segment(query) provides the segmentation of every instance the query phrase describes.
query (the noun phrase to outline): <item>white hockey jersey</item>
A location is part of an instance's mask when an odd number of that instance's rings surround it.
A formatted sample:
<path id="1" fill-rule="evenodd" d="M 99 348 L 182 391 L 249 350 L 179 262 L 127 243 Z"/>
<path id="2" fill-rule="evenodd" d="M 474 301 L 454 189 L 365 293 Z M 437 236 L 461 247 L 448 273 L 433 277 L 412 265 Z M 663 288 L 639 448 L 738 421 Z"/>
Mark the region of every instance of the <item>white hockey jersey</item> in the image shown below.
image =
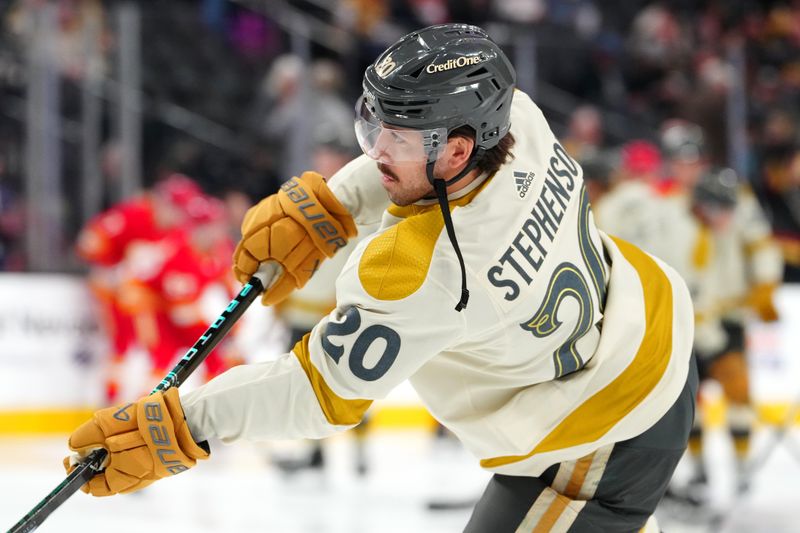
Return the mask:
<path id="1" fill-rule="evenodd" d="M 597 225 L 604 232 L 627 241 L 647 252 L 661 259 L 665 259 L 670 250 L 665 250 L 665 236 L 671 232 L 673 222 L 664 208 L 663 201 L 656 193 L 651 185 L 641 180 L 626 180 L 618 183 L 607 193 L 601 196 L 592 207 Z"/>
<path id="2" fill-rule="evenodd" d="M 752 191 L 746 186 L 740 186 L 731 231 L 715 236 L 716 253 L 720 266 L 718 284 L 726 289 L 723 314 L 727 320 L 744 320 L 746 302 L 752 288 L 759 285 L 777 286 L 781 283 L 783 274 L 783 258 L 779 247 L 772 237 L 772 230 L 768 220 Z"/>
<path id="3" fill-rule="evenodd" d="M 452 217 L 466 265 L 470 295 L 468 307 L 459 313 L 454 308 L 460 297 L 460 268 L 435 201 L 386 208 L 375 162 L 361 156 L 340 171 L 329 184 L 361 225 L 382 214 L 381 229 L 358 244 L 337 280 L 337 308 L 288 354 L 274 362 L 236 367 L 182 398 L 189 426 L 196 440 L 322 437 L 356 424 L 373 399 L 380 398 L 408 378 L 433 416 L 454 432 L 488 470 L 514 475 L 538 475 L 551 464 L 582 457 L 604 445 L 634 437 L 651 427 L 672 405 L 685 385 L 692 343 L 692 307 L 685 285 L 672 269 L 628 243 L 605 236 L 595 228 L 581 176 L 582 171 L 555 139 L 541 112 L 523 92 L 515 92 L 511 116 L 515 158 L 490 177 L 479 180 L 450 197 Z"/>
<path id="4" fill-rule="evenodd" d="M 695 315 L 694 346 L 701 357 L 715 354 L 725 346 L 728 337 L 721 324 L 723 305 L 731 293 L 722 281 L 726 264 L 721 260 L 716 244 L 718 236 L 713 229 L 705 225 L 693 214 L 688 194 L 676 192 L 660 198 L 662 213 L 666 213 L 669 223 L 660 234 L 659 257 L 676 270 L 686 283 L 692 299 Z"/>
<path id="5" fill-rule="evenodd" d="M 350 254 L 358 242 L 358 236 L 349 241 L 345 246 L 338 250 L 336 255 L 322 263 L 314 274 L 302 288 L 295 291 L 278 306 L 281 319 L 292 328 L 309 331 L 336 306 L 336 281 Z M 359 227 L 359 236 L 366 229 Z"/>

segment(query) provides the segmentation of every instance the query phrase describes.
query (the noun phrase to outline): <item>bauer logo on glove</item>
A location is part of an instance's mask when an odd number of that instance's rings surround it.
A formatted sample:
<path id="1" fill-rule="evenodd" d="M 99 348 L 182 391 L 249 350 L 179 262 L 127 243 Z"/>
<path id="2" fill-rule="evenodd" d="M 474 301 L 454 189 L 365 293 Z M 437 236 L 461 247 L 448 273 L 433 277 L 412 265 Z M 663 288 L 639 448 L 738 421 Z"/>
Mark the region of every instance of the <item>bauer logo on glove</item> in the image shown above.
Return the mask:
<path id="1" fill-rule="evenodd" d="M 283 300 L 294 290 L 304 286 L 325 258 L 333 256 L 357 231 L 352 217 L 328 187 L 321 175 L 314 172 L 305 172 L 299 177 L 293 178 L 284 184 L 279 192 L 264 199 L 246 213 L 242 226 L 242 237 L 234 254 L 234 271 L 238 280 L 245 284 L 258 269 L 260 264 L 269 261 L 280 264 L 283 271 L 264 293 L 261 301 L 266 305 L 273 305 Z"/>
<path id="2" fill-rule="evenodd" d="M 106 496 L 137 491 L 159 479 L 180 473 L 194 466 L 197 460 L 206 459 L 209 455 L 208 450 L 194 441 L 185 420 L 177 389 L 172 388 L 165 393 L 157 392 L 134 403 L 98 410 L 92 418 L 73 432 L 69 440 L 69 447 L 78 455 L 65 458 L 64 465 L 69 473 L 77 462 L 97 448 L 105 448 L 109 453 L 104 472 L 91 479 L 82 489 L 95 496 Z"/>
<path id="3" fill-rule="evenodd" d="M 298 210 L 302 213 L 306 220 L 311 223 L 318 237 L 326 241 L 324 242 L 334 253 L 347 244 L 347 236 L 340 233 L 321 211 L 319 205 L 312 200 L 297 178 L 293 178 L 281 186 L 281 191 L 286 193 L 286 196 L 297 205 Z"/>

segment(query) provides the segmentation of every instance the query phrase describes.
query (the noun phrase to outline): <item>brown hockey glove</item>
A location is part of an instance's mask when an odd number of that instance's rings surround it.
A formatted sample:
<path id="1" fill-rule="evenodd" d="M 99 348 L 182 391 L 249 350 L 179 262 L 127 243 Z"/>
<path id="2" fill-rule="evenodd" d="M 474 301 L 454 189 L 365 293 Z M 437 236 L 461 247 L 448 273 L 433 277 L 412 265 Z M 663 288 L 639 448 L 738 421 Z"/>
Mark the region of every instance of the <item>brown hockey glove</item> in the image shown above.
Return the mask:
<path id="1" fill-rule="evenodd" d="M 196 460 L 208 458 L 209 452 L 194 441 L 185 420 L 177 389 L 173 388 L 164 393 L 158 392 L 129 404 L 103 409 L 96 412 L 91 419 L 76 429 L 69 438 L 69 447 L 79 455 L 64 458 L 64 465 L 69 473 L 76 462 L 98 448 L 104 448 L 110 452 L 104 466 L 105 471 L 97 475 L 82 487 L 83 491 L 96 496 L 107 496 L 119 493 L 128 493 L 144 488 L 159 479 L 183 472 L 196 464 Z"/>
<path id="2" fill-rule="evenodd" d="M 264 199 L 246 213 L 242 226 L 242 238 L 234 252 L 234 273 L 240 282 L 245 283 L 258 269 L 261 262 L 274 261 L 282 267 L 282 272 L 263 294 L 261 302 L 265 305 L 273 305 L 285 299 L 293 290 L 304 286 L 325 258 L 333 256 L 357 231 L 353 218 L 328 187 L 321 175 L 314 172 L 305 172 L 299 178 L 295 177 L 285 183 L 279 192 Z"/>
<path id="3" fill-rule="evenodd" d="M 748 305 L 753 309 L 762 321 L 767 322 L 773 322 L 779 319 L 778 313 L 775 307 L 773 298 L 775 289 L 775 285 L 768 283 L 754 285 L 749 294 L 747 300 Z"/>

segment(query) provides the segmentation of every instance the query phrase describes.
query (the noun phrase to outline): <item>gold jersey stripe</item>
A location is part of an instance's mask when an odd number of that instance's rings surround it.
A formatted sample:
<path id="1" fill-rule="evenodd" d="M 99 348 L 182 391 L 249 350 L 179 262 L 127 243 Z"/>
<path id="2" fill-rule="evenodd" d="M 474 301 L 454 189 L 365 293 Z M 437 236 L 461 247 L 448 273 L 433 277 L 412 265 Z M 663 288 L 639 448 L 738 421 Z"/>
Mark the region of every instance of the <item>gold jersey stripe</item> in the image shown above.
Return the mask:
<path id="1" fill-rule="evenodd" d="M 698 232 L 697 239 L 692 251 L 692 265 L 699 270 L 704 270 L 709 266 L 712 255 L 712 244 L 711 231 L 704 225 L 700 225 Z"/>
<path id="2" fill-rule="evenodd" d="M 405 218 L 431 211 L 439 212 L 439 207 L 438 203 L 432 203 L 428 204 L 412 204 L 405 206 L 401 206 L 394 204 L 390 204 L 387 210 L 390 214 L 398 218 Z M 463 196 L 458 198 L 450 199 L 448 203 L 451 212 L 456 207 L 463 207 L 470 204 L 479 193 L 484 190 L 494 177 L 494 175 L 489 176 L 474 189 Z"/>
<path id="3" fill-rule="evenodd" d="M 436 244 L 444 226 L 444 221 L 437 204 L 421 205 L 412 204 L 407 206 L 389 205 L 388 212 L 394 216 L 404 219 L 374 238 L 367 246 L 359 263 L 359 279 L 366 292 L 375 299 L 386 301 L 402 300 L 418 290 L 426 279 Z M 449 201 L 450 210 L 468 205 L 491 180 L 491 176 L 463 197 Z"/>
<path id="4" fill-rule="evenodd" d="M 623 372 L 608 385 L 596 393 L 564 418 L 532 451 L 525 455 L 498 457 L 480 460 L 483 468 L 493 468 L 524 460 L 538 453 L 564 449 L 596 441 L 640 404 L 652 391 L 660 381 L 671 359 L 672 345 L 672 323 L 673 317 L 672 286 L 666 275 L 649 256 L 634 246 L 620 239 L 612 237 L 622 254 L 637 272 L 642 286 L 646 319 L 645 334 L 634 358 Z"/>
<path id="5" fill-rule="evenodd" d="M 580 459 L 575 464 L 572 473 L 572 475 L 563 493 L 565 495 L 572 499 L 577 499 L 578 496 L 584 484 L 595 454 L 593 453 Z"/>
<path id="6" fill-rule="evenodd" d="M 310 352 L 308 346 L 310 334 L 306 334 L 293 348 L 293 353 L 298 359 L 307 376 L 327 421 L 333 425 L 354 425 L 361 421 L 364 414 L 371 404 L 373 400 L 357 399 L 344 399 L 335 394 L 329 387 L 322 376 L 310 360 Z"/>
<path id="7" fill-rule="evenodd" d="M 533 533 L 546 533 L 552 531 L 554 525 L 564 511 L 570 503 L 570 499 L 560 494 L 556 494 L 553 500 L 534 529 L 533 528 Z"/>

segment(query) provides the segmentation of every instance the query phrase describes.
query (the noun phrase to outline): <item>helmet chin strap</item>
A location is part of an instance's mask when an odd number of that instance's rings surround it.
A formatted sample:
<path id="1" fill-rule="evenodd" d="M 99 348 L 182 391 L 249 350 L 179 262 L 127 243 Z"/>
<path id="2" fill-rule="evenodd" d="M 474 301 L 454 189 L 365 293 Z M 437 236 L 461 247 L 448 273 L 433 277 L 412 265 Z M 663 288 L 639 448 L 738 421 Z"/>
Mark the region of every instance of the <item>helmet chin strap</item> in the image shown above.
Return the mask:
<path id="1" fill-rule="evenodd" d="M 437 152 L 432 152 L 426 167 L 427 178 L 434 188 L 442 214 L 449 239 L 456 253 L 460 265 L 462 281 L 461 294 L 460 299 L 455 308 L 456 311 L 460 311 L 467 307 L 469 296 L 465 265 L 458 243 L 449 207 L 449 201 L 447 195 L 447 186 L 456 183 L 464 177 L 475 168 L 485 152 L 484 148 L 477 148 L 465 168 L 454 177 L 449 180 L 434 177 L 434 169 Z"/>

